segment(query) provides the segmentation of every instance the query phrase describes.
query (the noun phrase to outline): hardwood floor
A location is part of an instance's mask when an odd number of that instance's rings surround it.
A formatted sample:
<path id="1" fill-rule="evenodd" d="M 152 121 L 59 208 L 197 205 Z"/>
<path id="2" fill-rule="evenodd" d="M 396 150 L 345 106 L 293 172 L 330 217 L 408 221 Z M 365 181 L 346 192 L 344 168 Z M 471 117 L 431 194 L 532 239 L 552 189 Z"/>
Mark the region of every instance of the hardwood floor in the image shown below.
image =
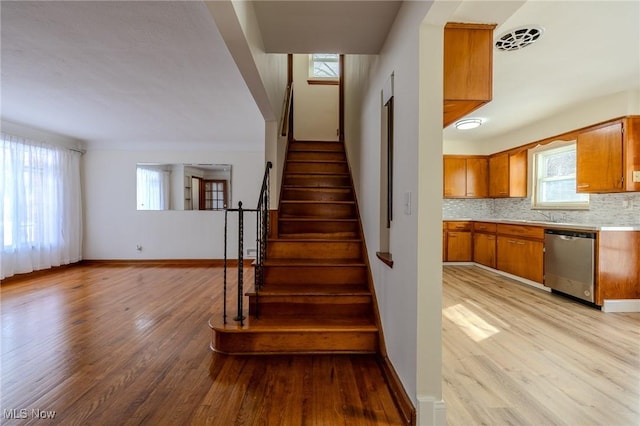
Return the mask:
<path id="1" fill-rule="evenodd" d="M 81 424 L 340 425 L 391 425 L 402 424 L 373 355 L 228 356 L 210 353 L 208 319 L 221 300 L 213 282 L 220 279 L 221 269 L 198 267 L 80 266 L 1 286 L 2 343 L 0 405 L 2 424 Z M 606 314 L 563 298 L 536 290 L 477 267 L 445 266 L 444 271 L 443 314 L 443 390 L 449 425 L 640 425 L 640 314 Z M 33 410 L 56 411 L 54 419 L 36 420 Z M 7 420 L 7 410 L 13 410 L 14 418 L 26 413 L 26 419 Z"/>
<path id="2" fill-rule="evenodd" d="M 213 312 L 220 312 L 222 269 L 201 267 L 76 266 L 25 280 L 3 284 L 1 288 L 1 362 L 0 423 L 5 424 L 182 425 L 398 425 L 402 423 L 374 355 L 229 356 L 212 353 L 209 348 L 210 332 L 207 322 Z M 55 417 L 45 421 L 37 418 L 34 410 L 55 411 Z"/>
<path id="3" fill-rule="evenodd" d="M 489 271 L 473 266 L 445 266 L 443 296 L 443 391 L 449 425 L 640 425 L 640 313 L 605 313 L 559 296 L 528 287 Z"/>

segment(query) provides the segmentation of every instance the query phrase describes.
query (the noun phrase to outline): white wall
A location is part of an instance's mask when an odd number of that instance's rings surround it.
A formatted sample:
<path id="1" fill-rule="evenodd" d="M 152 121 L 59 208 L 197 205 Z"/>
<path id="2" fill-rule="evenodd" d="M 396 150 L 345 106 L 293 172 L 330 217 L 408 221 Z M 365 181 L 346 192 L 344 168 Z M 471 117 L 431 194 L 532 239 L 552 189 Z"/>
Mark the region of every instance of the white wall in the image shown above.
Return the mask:
<path id="1" fill-rule="evenodd" d="M 263 152 L 220 152 L 205 150 L 195 151 L 174 149 L 159 151 L 90 150 L 83 156 L 84 174 L 84 259 L 223 259 L 224 212 L 215 211 L 136 211 L 136 162 L 173 163 L 219 163 L 232 165 L 232 201 L 235 208 L 239 200 L 244 202 L 244 207 L 255 208 L 258 197 L 265 161 Z M 255 220 L 248 221 L 245 237 L 245 247 L 255 248 L 255 233 Z M 229 245 L 229 258 L 237 258 L 237 242 L 231 241 Z M 236 226 L 232 226 L 230 235 L 235 235 Z M 144 248 L 140 252 L 135 249 L 138 244 Z"/>
<path id="2" fill-rule="evenodd" d="M 308 83 L 309 59 L 308 54 L 293 55 L 294 107 L 294 137 L 298 140 L 316 140 L 333 141 L 338 140 L 337 130 L 339 126 L 338 121 L 338 105 L 339 85 L 312 85 Z"/>
<path id="3" fill-rule="evenodd" d="M 431 5 L 426 2 L 404 2 L 378 59 L 372 60 L 363 58 L 349 62 L 347 76 L 361 74 L 363 65 L 371 68 L 361 110 L 359 132 L 346 125 L 346 143 L 354 176 L 367 247 L 376 289 L 388 354 L 406 390 L 417 406 L 420 424 L 432 424 L 443 421 L 442 417 L 436 419 L 433 413 L 434 406 L 442 402 L 441 381 L 441 239 L 442 71 L 442 25 L 432 32 L 421 30 L 420 25 Z M 379 202 L 381 118 L 381 91 L 392 72 L 394 76 L 395 129 L 394 134 L 394 218 L 391 229 L 390 249 L 394 260 L 393 268 L 388 267 L 375 257 L 379 236 Z M 346 116 L 351 121 L 353 95 L 347 82 Z M 403 204 L 406 194 L 411 197 L 412 206 L 409 214 L 405 213 Z M 434 403 L 429 407 L 422 403 L 428 400 Z"/>

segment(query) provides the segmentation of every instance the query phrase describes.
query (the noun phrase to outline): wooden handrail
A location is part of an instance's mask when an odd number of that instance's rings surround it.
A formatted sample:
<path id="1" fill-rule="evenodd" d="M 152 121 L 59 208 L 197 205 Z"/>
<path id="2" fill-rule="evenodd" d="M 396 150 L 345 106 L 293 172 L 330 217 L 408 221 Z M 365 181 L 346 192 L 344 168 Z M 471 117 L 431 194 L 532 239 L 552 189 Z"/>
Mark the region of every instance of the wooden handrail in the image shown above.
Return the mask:
<path id="1" fill-rule="evenodd" d="M 293 83 L 290 83 L 287 87 L 285 93 L 282 112 L 281 117 L 281 131 L 280 133 L 282 137 L 286 137 L 288 133 L 290 125 L 289 125 L 291 117 L 292 111 L 292 107 Z"/>

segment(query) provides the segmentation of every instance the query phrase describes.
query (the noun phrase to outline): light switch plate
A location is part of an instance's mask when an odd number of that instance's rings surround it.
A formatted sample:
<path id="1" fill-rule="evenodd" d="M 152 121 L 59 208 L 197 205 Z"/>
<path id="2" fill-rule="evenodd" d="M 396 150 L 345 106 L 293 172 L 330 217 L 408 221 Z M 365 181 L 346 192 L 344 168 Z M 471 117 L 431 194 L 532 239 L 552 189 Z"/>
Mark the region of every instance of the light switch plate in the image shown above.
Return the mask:
<path id="1" fill-rule="evenodd" d="M 412 193 L 409 191 L 408 191 L 404 193 L 404 211 L 405 215 L 411 215 L 411 197 Z"/>
<path id="2" fill-rule="evenodd" d="M 640 183 L 640 171 L 633 171 L 632 175 L 632 179 L 634 183 Z"/>

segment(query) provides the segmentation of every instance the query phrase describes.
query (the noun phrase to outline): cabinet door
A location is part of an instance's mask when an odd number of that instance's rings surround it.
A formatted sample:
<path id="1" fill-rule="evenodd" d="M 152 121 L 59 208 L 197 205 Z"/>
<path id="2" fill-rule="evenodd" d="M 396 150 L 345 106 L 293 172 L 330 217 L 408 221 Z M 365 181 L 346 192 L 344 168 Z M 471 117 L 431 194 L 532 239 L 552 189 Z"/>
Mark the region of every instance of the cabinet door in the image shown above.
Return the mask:
<path id="1" fill-rule="evenodd" d="M 489 158 L 489 197 L 509 197 L 509 158 L 508 154 L 500 154 Z"/>
<path id="2" fill-rule="evenodd" d="M 496 268 L 496 236 L 491 234 L 475 233 L 473 239 L 474 244 L 473 249 L 473 258 L 474 262 L 493 268 Z"/>
<path id="3" fill-rule="evenodd" d="M 527 180 L 528 158 L 528 150 L 523 151 L 515 154 L 509 154 L 508 191 L 508 197 L 527 197 Z"/>
<path id="4" fill-rule="evenodd" d="M 447 261 L 454 262 L 468 262 L 472 260 L 472 232 L 455 232 L 449 231 L 447 234 Z"/>
<path id="5" fill-rule="evenodd" d="M 445 157 L 443 161 L 444 171 L 444 176 L 443 180 L 444 184 L 444 198 L 453 197 L 466 197 L 466 159 L 462 158 L 449 158 Z"/>
<path id="6" fill-rule="evenodd" d="M 482 198 L 488 196 L 488 159 L 484 158 L 468 158 L 466 161 L 466 197 Z"/>
<path id="7" fill-rule="evenodd" d="M 623 136 L 621 123 L 615 123 L 610 125 L 583 132 L 578 135 L 576 148 L 577 160 L 576 180 L 577 192 L 615 192 L 623 190 Z"/>
<path id="8" fill-rule="evenodd" d="M 499 236 L 497 243 L 497 269 L 539 283 L 543 283 L 543 243 L 539 241 L 534 241 L 524 240 L 512 237 L 503 236 Z"/>

